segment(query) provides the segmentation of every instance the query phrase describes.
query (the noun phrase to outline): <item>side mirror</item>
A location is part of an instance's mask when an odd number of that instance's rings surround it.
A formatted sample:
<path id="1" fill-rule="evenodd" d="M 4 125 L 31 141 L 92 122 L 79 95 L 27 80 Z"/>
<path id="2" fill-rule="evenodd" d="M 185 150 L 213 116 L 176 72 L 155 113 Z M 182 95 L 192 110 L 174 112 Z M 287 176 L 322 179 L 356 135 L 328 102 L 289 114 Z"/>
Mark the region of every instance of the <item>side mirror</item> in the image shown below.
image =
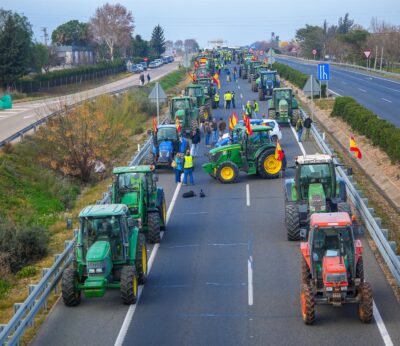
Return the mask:
<path id="1" fill-rule="evenodd" d="M 308 230 L 305 228 L 301 228 L 300 231 L 300 238 L 303 240 L 307 240 L 308 236 Z"/>

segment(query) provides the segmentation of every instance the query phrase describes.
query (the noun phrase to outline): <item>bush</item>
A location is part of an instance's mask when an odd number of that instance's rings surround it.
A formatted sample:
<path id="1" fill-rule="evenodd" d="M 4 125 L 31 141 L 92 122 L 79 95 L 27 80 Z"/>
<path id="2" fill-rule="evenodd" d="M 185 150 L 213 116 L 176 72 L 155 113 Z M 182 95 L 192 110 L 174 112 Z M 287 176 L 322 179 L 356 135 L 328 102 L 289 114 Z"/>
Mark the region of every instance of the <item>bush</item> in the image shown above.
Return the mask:
<path id="1" fill-rule="evenodd" d="M 38 270 L 38 268 L 34 266 L 26 266 L 17 272 L 16 276 L 18 279 L 31 277 L 37 274 Z"/>
<path id="2" fill-rule="evenodd" d="M 2 279 L 0 279 L 0 299 L 4 298 L 8 292 L 11 287 L 10 283 Z"/>
<path id="3" fill-rule="evenodd" d="M 12 273 L 16 273 L 30 262 L 38 260 L 47 255 L 48 249 L 48 239 L 49 239 L 47 230 L 41 227 L 33 226 L 17 226 L 13 223 L 7 220 L 0 220 L 0 252 L 7 255 L 3 261 L 3 265 L 6 265 Z"/>
<path id="4" fill-rule="evenodd" d="M 330 116 L 340 117 L 350 125 L 352 129 L 367 137 L 376 146 L 382 149 L 389 157 L 394 164 L 400 162 L 400 129 L 395 127 L 394 125 L 385 120 L 380 118 L 372 112 L 361 105 L 352 98 L 350 97 L 337 97 L 332 111 Z"/>

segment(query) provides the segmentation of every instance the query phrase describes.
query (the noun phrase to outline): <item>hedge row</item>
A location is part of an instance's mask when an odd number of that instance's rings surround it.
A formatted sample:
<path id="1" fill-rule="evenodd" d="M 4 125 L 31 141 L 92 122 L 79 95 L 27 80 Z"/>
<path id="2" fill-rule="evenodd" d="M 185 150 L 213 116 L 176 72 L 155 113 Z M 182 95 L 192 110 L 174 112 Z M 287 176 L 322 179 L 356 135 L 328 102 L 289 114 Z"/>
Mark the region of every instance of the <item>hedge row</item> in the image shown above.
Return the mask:
<path id="1" fill-rule="evenodd" d="M 275 62 L 273 65 L 274 69 L 277 70 L 278 74 L 283 78 L 289 81 L 301 89 L 303 88 L 307 81 L 309 77 L 309 75 L 307 75 L 285 64 L 277 63 Z M 323 98 L 326 94 L 326 85 L 322 83 L 321 88 Z"/>
<path id="2" fill-rule="evenodd" d="M 377 146 L 383 150 L 390 158 L 393 163 L 400 162 L 400 129 L 395 127 L 394 125 L 385 120 L 380 118 L 375 114 L 361 105 L 352 98 L 350 97 L 336 97 L 334 107 L 331 113 L 332 116 L 339 117 L 346 121 L 351 127 L 354 130 L 365 136 L 372 141 L 373 145 Z"/>

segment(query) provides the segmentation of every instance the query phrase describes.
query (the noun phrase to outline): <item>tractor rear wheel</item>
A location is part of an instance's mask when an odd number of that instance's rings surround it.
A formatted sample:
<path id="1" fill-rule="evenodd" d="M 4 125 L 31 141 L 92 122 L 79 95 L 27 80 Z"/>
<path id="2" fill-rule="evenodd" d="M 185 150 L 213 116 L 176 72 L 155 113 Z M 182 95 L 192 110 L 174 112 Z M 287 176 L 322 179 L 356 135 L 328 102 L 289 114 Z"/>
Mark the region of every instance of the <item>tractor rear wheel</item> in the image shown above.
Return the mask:
<path id="1" fill-rule="evenodd" d="M 155 243 L 159 243 L 161 239 L 160 236 L 160 218 L 159 213 L 155 212 L 152 212 L 148 214 L 148 228 L 147 239 L 150 243 L 154 244 Z"/>
<path id="2" fill-rule="evenodd" d="M 296 205 L 292 204 L 287 204 L 285 207 L 285 220 L 287 231 L 287 237 L 289 241 L 296 241 L 300 239 L 300 223 L 298 209 Z"/>
<path id="3" fill-rule="evenodd" d="M 363 260 L 362 256 L 360 256 L 356 265 L 356 278 L 358 278 L 362 281 L 360 282 L 364 282 L 364 275 Z"/>
<path id="4" fill-rule="evenodd" d="M 358 314 L 361 321 L 361 322 L 366 323 L 370 323 L 373 317 L 373 301 L 372 290 L 370 284 L 366 282 L 364 282 L 360 284 L 359 288 L 360 300 L 358 310 Z"/>
<path id="5" fill-rule="evenodd" d="M 264 179 L 270 179 L 279 177 L 279 172 L 281 171 L 282 165 L 282 161 L 277 160 L 275 157 L 275 148 L 271 148 L 266 150 L 259 156 L 258 163 L 257 171 L 260 176 Z"/>
<path id="6" fill-rule="evenodd" d="M 255 80 L 252 80 L 251 83 L 251 91 L 255 92 L 256 91 L 255 86 L 256 88 L 256 84 Z"/>
<path id="7" fill-rule="evenodd" d="M 138 236 L 136 248 L 136 254 L 135 263 L 136 271 L 138 278 L 138 283 L 143 285 L 146 281 L 147 277 L 147 252 L 146 241 L 144 235 L 141 233 L 139 233 Z"/>
<path id="8" fill-rule="evenodd" d="M 302 284 L 301 287 L 300 299 L 301 303 L 302 317 L 305 324 L 310 325 L 314 323 L 315 319 L 315 302 L 314 297 L 311 286 L 307 284 Z"/>
<path id="9" fill-rule="evenodd" d="M 232 162 L 224 162 L 219 166 L 217 170 L 216 175 L 219 181 L 224 184 L 234 183 L 237 179 L 239 174 L 239 170 L 236 164 Z"/>
<path id="10" fill-rule="evenodd" d="M 276 117 L 276 114 L 275 109 L 268 109 L 268 118 L 273 119 L 277 118 Z"/>
<path id="11" fill-rule="evenodd" d="M 306 261 L 302 255 L 301 262 L 301 275 L 302 283 L 308 285 L 310 284 L 311 276 L 310 268 L 309 267 Z"/>
<path id="12" fill-rule="evenodd" d="M 163 196 L 161 205 L 159 206 L 159 210 L 160 218 L 161 222 L 160 229 L 164 231 L 166 230 L 166 220 L 167 208 L 166 203 L 165 196 Z"/>
<path id="13" fill-rule="evenodd" d="M 81 291 L 77 287 L 79 282 L 77 274 L 74 268 L 66 268 L 62 275 L 62 296 L 65 306 L 75 306 L 79 305 L 81 297 Z"/>
<path id="14" fill-rule="evenodd" d="M 291 125 L 294 126 L 295 126 L 297 122 L 300 117 L 300 113 L 299 109 L 294 109 L 292 110 Z"/>
<path id="15" fill-rule="evenodd" d="M 259 101 L 264 101 L 264 93 L 262 88 L 260 88 L 258 89 Z"/>
<path id="16" fill-rule="evenodd" d="M 123 266 L 121 273 L 121 284 L 120 288 L 121 296 L 123 303 L 129 305 L 135 304 L 137 300 L 138 288 L 138 280 L 135 267 L 133 266 Z"/>
<path id="17" fill-rule="evenodd" d="M 341 202 L 337 204 L 337 211 L 340 212 L 344 212 L 348 213 L 350 217 L 352 216 L 352 212 L 349 204 L 345 202 Z"/>

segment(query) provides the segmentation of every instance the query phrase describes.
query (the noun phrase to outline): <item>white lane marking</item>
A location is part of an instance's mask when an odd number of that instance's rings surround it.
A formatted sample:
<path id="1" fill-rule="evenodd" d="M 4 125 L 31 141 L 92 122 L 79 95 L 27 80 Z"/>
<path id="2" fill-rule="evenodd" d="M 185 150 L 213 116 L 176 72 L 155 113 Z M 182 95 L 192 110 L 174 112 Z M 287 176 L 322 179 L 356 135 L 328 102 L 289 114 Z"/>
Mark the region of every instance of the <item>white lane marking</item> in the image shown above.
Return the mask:
<path id="1" fill-rule="evenodd" d="M 380 333 L 384 342 L 385 346 L 392 346 L 394 345 L 388 332 L 382 318 L 378 309 L 375 303 L 375 301 L 373 301 L 373 315 Z"/>
<path id="2" fill-rule="evenodd" d="M 28 119 L 33 117 L 36 115 L 27 115 L 29 116 L 24 116 L 23 119 Z"/>
<path id="3" fill-rule="evenodd" d="M 249 184 L 246 184 L 246 204 L 249 208 L 250 206 L 250 191 Z"/>
<path id="4" fill-rule="evenodd" d="M 380 98 L 384 101 L 390 103 L 392 103 L 392 101 L 384 98 Z"/>
<path id="5" fill-rule="evenodd" d="M 253 305 L 253 275 L 252 262 L 253 260 L 251 255 L 250 258 L 248 260 L 248 305 L 251 306 Z"/>
<path id="6" fill-rule="evenodd" d="M 373 301 L 373 314 L 380 333 L 383 340 L 385 344 L 385 346 L 393 346 L 393 343 L 388 332 L 381 316 L 377 307 L 375 303 L 375 301 Z M 300 148 L 303 153 L 303 155 L 306 155 L 306 153 L 302 144 L 302 143 L 297 141 L 297 135 L 294 128 L 290 125 L 291 128 L 296 141 L 299 145 Z"/>
<path id="7" fill-rule="evenodd" d="M 238 89 L 240 89 L 240 85 L 238 85 Z"/>
<path id="8" fill-rule="evenodd" d="M 139 286 L 138 295 L 136 304 L 130 306 L 125 317 L 122 325 L 114 345 L 117 346 L 121 346 L 123 343 L 132 320 L 144 288 L 144 285 Z M 182 185 L 183 184 L 179 183 L 176 188 L 172 199 L 167 212 L 166 225 L 167 225 L 171 215 L 178 196 L 180 190 Z M 150 272 L 153 264 L 160 245 L 158 242 L 154 246 L 149 258 L 148 263 L 148 275 Z M 161 240 L 165 232 L 161 232 Z"/>
<path id="9" fill-rule="evenodd" d="M 340 94 L 336 92 L 331 89 L 328 89 L 328 91 L 329 91 L 337 96 L 339 96 L 339 97 L 343 95 L 340 95 Z"/>
<path id="10" fill-rule="evenodd" d="M 368 92 L 364 89 L 360 88 L 357 89 L 365 93 L 366 93 Z"/>

